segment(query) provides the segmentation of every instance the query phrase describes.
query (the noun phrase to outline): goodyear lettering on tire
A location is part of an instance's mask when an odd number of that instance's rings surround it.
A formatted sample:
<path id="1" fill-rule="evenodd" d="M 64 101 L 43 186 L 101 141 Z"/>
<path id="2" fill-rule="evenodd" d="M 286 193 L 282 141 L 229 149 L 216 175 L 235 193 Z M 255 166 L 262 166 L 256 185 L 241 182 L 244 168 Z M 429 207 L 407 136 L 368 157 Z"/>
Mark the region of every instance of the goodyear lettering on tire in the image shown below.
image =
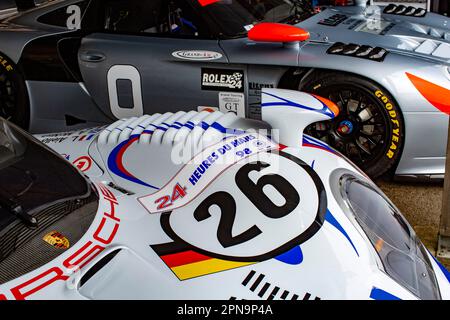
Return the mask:
<path id="1" fill-rule="evenodd" d="M 386 95 L 382 91 L 378 90 L 375 93 L 376 97 L 382 101 L 389 115 L 391 121 L 393 125 L 392 134 L 389 150 L 387 151 L 386 155 L 389 159 L 393 158 L 398 150 L 400 143 L 400 124 L 398 120 L 398 113 L 394 110 L 394 106 Z"/>
<path id="2" fill-rule="evenodd" d="M 8 72 L 9 72 L 13 71 L 13 67 L 9 62 L 8 60 L 1 56 L 0 57 L 0 66 L 1 66 Z"/>

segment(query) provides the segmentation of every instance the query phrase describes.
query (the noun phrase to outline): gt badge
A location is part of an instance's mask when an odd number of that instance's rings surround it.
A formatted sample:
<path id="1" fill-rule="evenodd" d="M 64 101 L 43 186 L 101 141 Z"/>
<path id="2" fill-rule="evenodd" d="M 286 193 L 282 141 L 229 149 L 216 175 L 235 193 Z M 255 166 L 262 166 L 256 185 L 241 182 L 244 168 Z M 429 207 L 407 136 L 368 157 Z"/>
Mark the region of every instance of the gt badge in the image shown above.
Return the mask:
<path id="1" fill-rule="evenodd" d="M 63 249 L 67 249 L 70 247 L 70 243 L 68 239 L 63 235 L 60 233 L 56 231 L 52 231 L 44 236 L 43 240 L 52 246 L 56 248 Z"/>

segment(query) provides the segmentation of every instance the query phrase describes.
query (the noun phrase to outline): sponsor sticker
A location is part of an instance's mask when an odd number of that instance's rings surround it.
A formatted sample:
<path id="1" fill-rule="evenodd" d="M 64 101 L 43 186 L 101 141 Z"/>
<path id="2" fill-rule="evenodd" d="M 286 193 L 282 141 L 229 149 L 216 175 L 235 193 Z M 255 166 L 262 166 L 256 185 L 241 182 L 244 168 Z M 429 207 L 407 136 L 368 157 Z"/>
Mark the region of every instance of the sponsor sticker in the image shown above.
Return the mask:
<path id="1" fill-rule="evenodd" d="M 92 160 L 90 157 L 86 156 L 81 156 L 83 157 L 80 157 L 73 162 L 73 165 L 78 168 L 81 172 L 85 172 L 89 170 L 91 168 L 92 164 Z"/>
<path id="2" fill-rule="evenodd" d="M 261 83 L 253 82 L 249 82 L 249 90 L 253 91 L 257 91 L 259 95 L 261 91 L 264 88 L 275 88 L 275 84 L 267 83 Z"/>
<path id="3" fill-rule="evenodd" d="M 244 93 L 221 92 L 219 94 L 219 111 L 226 113 L 231 112 L 235 113 L 238 117 L 245 117 L 245 97 Z"/>
<path id="4" fill-rule="evenodd" d="M 70 243 L 68 239 L 63 235 L 60 233 L 56 231 L 51 231 L 43 237 L 43 240 L 52 246 L 56 248 L 63 249 L 67 249 L 70 247 Z"/>
<path id="5" fill-rule="evenodd" d="M 222 58 L 222 54 L 214 51 L 198 50 L 183 50 L 179 51 L 172 52 L 172 56 L 179 59 L 198 61 L 207 61 L 216 60 Z"/>
<path id="6" fill-rule="evenodd" d="M 201 82 L 202 90 L 220 91 L 235 92 L 244 92 L 244 72 L 241 70 L 228 69 L 224 69 L 202 68 L 201 78 Z"/>

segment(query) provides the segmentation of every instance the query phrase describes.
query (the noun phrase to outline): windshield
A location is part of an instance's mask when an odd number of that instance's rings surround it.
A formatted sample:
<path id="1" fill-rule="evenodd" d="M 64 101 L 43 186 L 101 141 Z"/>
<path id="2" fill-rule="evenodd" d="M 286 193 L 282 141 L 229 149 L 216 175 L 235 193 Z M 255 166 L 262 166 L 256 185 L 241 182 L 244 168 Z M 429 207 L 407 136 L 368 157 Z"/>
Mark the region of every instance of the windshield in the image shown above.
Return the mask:
<path id="1" fill-rule="evenodd" d="M 96 216 L 99 200 L 96 191 L 80 173 L 68 162 L 14 125 L 0 118 L 0 284 L 5 283 L 44 265 L 62 254 L 84 236 Z"/>
<path id="2" fill-rule="evenodd" d="M 33 140 L 13 125 L 0 118 L 0 230 L 16 219 L 23 220 L 21 213 L 27 216 L 33 216 L 40 210 L 59 202 L 85 197 L 90 194 L 90 186 L 82 175 L 66 161 Z"/>
<path id="3" fill-rule="evenodd" d="M 233 37 L 245 35 L 256 23 L 263 22 L 269 22 L 295 24 L 311 16 L 312 14 L 310 1 L 300 0 L 191 0 L 197 3 L 201 15 L 208 17 L 217 24 L 222 34 L 229 37 Z"/>

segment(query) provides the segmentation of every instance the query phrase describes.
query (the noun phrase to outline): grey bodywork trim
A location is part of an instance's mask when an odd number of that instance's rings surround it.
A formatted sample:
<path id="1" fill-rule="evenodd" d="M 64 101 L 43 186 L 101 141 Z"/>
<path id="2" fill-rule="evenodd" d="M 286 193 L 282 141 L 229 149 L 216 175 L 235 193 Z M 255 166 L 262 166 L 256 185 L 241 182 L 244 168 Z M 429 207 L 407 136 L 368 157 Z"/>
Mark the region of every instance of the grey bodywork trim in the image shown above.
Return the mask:
<path id="1" fill-rule="evenodd" d="M 27 81 L 27 87 L 30 94 L 30 107 L 31 111 L 30 118 L 30 132 L 36 133 L 57 132 L 63 129 L 74 130 L 89 127 L 99 126 L 114 121 L 114 118 L 109 118 L 101 112 L 89 95 L 82 88 L 79 83 L 55 82 Z M 65 115 L 70 115 L 86 121 L 86 123 L 84 123 L 68 127 L 65 120 Z M 70 100 L 71 107 L 65 107 Z"/>

